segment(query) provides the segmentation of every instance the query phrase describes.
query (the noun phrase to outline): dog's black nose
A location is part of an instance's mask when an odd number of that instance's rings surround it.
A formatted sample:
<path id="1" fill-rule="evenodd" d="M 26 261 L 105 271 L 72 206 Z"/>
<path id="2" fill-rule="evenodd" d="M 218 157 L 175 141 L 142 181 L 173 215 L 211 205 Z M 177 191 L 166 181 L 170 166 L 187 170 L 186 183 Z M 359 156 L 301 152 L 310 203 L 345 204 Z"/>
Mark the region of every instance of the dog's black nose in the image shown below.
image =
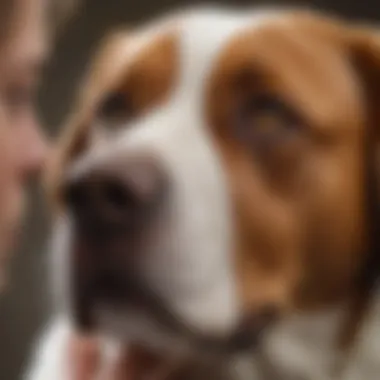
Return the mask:
<path id="1" fill-rule="evenodd" d="M 118 227 L 130 227 L 140 225 L 139 222 L 143 222 L 149 214 L 160 202 L 163 198 L 166 186 L 165 176 L 163 171 L 155 162 L 139 161 L 132 163 L 110 165 L 100 168 L 96 168 L 83 175 L 68 182 L 65 188 L 64 195 L 65 202 L 78 225 L 86 228 L 91 226 L 100 231 L 112 230 Z"/>

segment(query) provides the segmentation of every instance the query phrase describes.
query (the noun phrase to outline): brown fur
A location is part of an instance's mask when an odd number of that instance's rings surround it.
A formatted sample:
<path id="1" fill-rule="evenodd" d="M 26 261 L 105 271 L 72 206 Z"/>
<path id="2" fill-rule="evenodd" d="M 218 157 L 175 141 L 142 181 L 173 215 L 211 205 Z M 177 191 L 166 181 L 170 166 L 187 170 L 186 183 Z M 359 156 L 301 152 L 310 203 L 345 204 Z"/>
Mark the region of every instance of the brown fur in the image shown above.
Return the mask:
<path id="1" fill-rule="evenodd" d="M 176 37 L 172 34 L 168 34 L 160 37 L 152 43 L 140 53 L 122 76 L 120 83 L 121 87 L 118 89 L 131 96 L 132 103 L 138 114 L 154 107 L 163 102 L 170 93 L 174 86 L 179 66 L 177 56 Z"/>
<path id="2" fill-rule="evenodd" d="M 213 74 L 209 95 L 209 116 L 230 176 L 230 188 L 234 200 L 238 234 L 237 261 L 238 278 L 242 280 L 243 302 L 249 310 L 279 303 L 287 307 L 314 306 L 337 300 L 349 291 L 363 259 L 365 221 L 363 213 L 364 199 L 363 193 L 364 145 L 365 129 L 364 100 L 360 91 L 361 85 L 344 52 L 344 47 L 326 38 L 323 33 L 306 33 L 303 23 L 268 25 L 259 31 L 244 34 L 233 39 L 225 49 Z M 301 120 L 300 132 L 292 139 L 260 153 L 253 145 L 236 140 L 236 131 L 227 115 L 234 113 L 239 89 L 235 85 L 242 73 L 251 80 L 249 92 L 275 94 L 293 107 Z M 271 288 L 273 293 L 265 295 Z"/>

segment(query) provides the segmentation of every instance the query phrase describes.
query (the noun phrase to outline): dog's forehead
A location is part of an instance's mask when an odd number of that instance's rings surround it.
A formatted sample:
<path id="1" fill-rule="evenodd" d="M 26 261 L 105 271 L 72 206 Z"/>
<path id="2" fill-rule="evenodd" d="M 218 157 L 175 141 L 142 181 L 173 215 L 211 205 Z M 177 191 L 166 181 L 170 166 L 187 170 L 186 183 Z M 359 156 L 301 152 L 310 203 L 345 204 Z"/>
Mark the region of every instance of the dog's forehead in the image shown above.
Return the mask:
<path id="1" fill-rule="evenodd" d="M 333 21 L 321 15 L 304 11 L 268 9 L 235 10 L 219 8 L 202 8 L 172 14 L 140 26 L 130 31 L 120 33 L 115 35 L 106 42 L 100 50 L 89 80 L 83 88 L 86 92 L 83 98 L 88 107 L 81 107 L 91 109 L 107 94 L 131 82 L 142 98 L 154 98 L 153 105 L 160 98 L 194 99 L 198 104 L 202 102 L 208 79 L 236 73 L 249 64 L 262 67 L 278 77 L 284 77 L 287 82 L 298 83 L 301 95 L 312 88 L 337 87 L 330 90 L 337 93 L 348 92 L 344 87 L 350 83 L 349 73 L 341 68 L 341 50 L 336 42 L 341 40 L 336 38 L 338 28 Z M 313 101 L 322 101 L 326 98 L 321 91 L 316 91 Z M 295 92 L 289 87 L 286 92 Z M 216 71 L 224 75 L 215 75 Z"/>
<path id="2" fill-rule="evenodd" d="M 182 52 L 191 54 L 198 53 L 198 56 L 192 57 L 185 56 L 184 58 L 201 59 L 204 55 L 212 56 L 212 53 L 217 53 L 232 36 L 246 29 L 252 29 L 259 28 L 271 22 L 279 21 L 286 17 L 290 12 L 267 9 L 259 9 L 246 11 L 218 8 L 200 8 L 192 10 L 175 13 L 141 26 L 135 30 L 131 37 L 129 46 L 125 52 L 130 58 L 137 55 L 145 48 L 156 41 L 162 36 L 169 33 L 175 33 L 179 43 Z"/>
<path id="3" fill-rule="evenodd" d="M 202 8 L 186 12 L 185 11 L 169 15 L 129 31 L 116 33 L 106 40 L 98 53 L 92 73 L 92 92 L 96 86 L 101 91 L 110 86 L 110 82 L 117 82 L 118 78 L 128 73 L 128 67 L 132 66 L 139 58 L 143 54 L 159 43 L 163 37 L 170 35 L 176 46 L 176 57 L 170 57 L 179 63 L 179 71 L 183 76 L 199 74 L 204 74 L 230 39 L 245 30 L 255 30 L 272 23 L 278 23 L 285 19 L 288 12 L 282 12 L 274 10 L 266 10 L 234 11 L 230 9 L 222 9 Z M 103 83 L 99 84 L 99 78 L 103 78 Z"/>
<path id="4" fill-rule="evenodd" d="M 220 54 L 232 39 L 239 34 L 249 30 L 252 31 L 258 30 L 271 23 L 275 23 L 281 21 L 281 13 L 270 10 L 254 10 L 249 12 L 220 10 L 218 11 L 212 10 L 204 11 L 188 15 L 182 21 L 179 31 L 182 80 L 182 84 L 187 86 L 192 84 L 194 85 L 198 83 L 202 85 L 205 78 L 212 68 L 214 63 L 218 58 Z"/>
<path id="5" fill-rule="evenodd" d="M 247 30 L 256 30 L 269 24 L 279 22 L 286 15 L 280 12 L 260 10 L 245 12 L 241 12 L 213 11 L 209 10 L 208 12 L 204 11 L 199 13 L 190 14 L 181 20 L 179 29 L 181 44 L 185 62 L 194 61 L 211 60 L 234 36 Z"/>

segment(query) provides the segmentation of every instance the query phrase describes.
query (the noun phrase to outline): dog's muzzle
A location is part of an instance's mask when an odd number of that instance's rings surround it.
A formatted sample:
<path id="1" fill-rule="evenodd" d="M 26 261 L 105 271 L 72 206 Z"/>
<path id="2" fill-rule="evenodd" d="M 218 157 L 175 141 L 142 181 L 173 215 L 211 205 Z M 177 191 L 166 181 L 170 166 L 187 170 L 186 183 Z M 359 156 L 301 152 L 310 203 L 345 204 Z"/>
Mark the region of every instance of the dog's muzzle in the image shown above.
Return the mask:
<path id="1" fill-rule="evenodd" d="M 113 307 L 131 307 L 151 316 L 169 333 L 181 336 L 205 352 L 232 352 L 249 349 L 256 345 L 262 331 L 277 317 L 276 310 L 266 310 L 246 316 L 242 316 L 235 327 L 227 336 L 220 337 L 206 336 L 190 327 L 174 313 L 171 305 L 166 304 L 154 290 L 149 288 L 136 268 L 138 262 L 145 253 L 143 246 L 147 234 L 157 223 L 156 217 L 170 195 L 170 185 L 167 174 L 157 161 L 143 159 L 132 162 L 117 162 L 92 168 L 81 175 L 67 181 L 64 191 L 64 197 L 73 222 L 73 234 L 71 256 L 72 287 L 71 291 L 73 319 L 80 330 L 94 330 L 97 323 L 94 311 L 96 304 L 109 305 Z"/>
<path id="2" fill-rule="evenodd" d="M 77 315 L 77 321 L 81 328 L 89 328 L 92 324 L 90 316 L 94 297 L 107 299 L 112 301 L 138 299 L 137 287 L 128 279 L 127 268 L 134 268 L 129 262 L 134 260 L 133 256 L 142 251 L 137 248 L 160 206 L 165 200 L 165 196 L 168 190 L 168 186 L 164 170 L 154 160 L 143 159 L 121 164 L 116 162 L 92 168 L 79 176 L 69 179 L 64 187 L 64 199 L 72 219 L 74 227 L 71 258 L 72 268 L 72 295 L 74 299 L 74 311 Z"/>

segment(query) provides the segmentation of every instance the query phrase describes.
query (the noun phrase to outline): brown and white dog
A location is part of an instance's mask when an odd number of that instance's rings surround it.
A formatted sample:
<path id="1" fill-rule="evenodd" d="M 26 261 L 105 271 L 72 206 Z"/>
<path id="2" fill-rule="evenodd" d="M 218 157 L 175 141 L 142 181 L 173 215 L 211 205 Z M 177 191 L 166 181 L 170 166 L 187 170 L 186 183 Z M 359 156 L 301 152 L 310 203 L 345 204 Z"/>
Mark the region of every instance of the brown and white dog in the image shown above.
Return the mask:
<path id="1" fill-rule="evenodd" d="M 380 310 L 375 292 L 377 241 L 378 196 L 376 186 L 380 93 L 380 43 L 376 31 L 310 12 L 287 10 L 235 10 L 209 7 L 174 14 L 137 29 L 112 36 L 101 49 L 83 89 L 79 105 L 62 140 L 61 149 L 49 177 L 60 206 L 54 251 L 54 272 L 63 316 L 42 340 L 29 380 L 58 379 L 62 372 L 63 343 L 72 323 L 86 329 L 96 328 L 121 341 L 135 342 L 168 355 L 219 358 L 232 379 L 359 379 L 372 380 L 380 377 Z M 341 360 L 342 342 L 349 335 L 351 359 Z M 239 368 L 234 362 L 242 357 L 243 364 Z"/>

